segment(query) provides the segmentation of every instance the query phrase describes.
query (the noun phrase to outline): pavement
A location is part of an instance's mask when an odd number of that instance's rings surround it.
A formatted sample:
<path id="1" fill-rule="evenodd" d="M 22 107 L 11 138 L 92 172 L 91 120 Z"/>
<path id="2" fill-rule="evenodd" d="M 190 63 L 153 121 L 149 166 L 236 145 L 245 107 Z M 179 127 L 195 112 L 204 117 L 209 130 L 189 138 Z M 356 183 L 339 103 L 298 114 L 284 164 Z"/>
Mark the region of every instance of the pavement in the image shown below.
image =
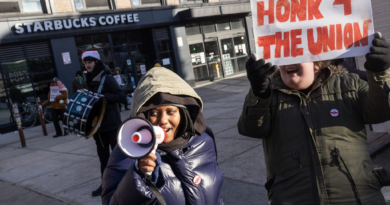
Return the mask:
<path id="1" fill-rule="evenodd" d="M 55 134 L 53 124 L 47 124 L 49 136 L 43 136 L 42 127 L 38 126 L 24 130 L 27 147 L 22 148 L 17 131 L 0 135 L 0 204 L 38 204 L 63 205 L 67 204 L 82 205 L 97 205 L 102 203 L 100 197 L 91 197 L 91 191 L 97 188 L 101 182 L 100 175 L 99 160 L 96 153 L 96 145 L 93 139 L 85 139 L 72 135 L 56 138 L 51 137 Z M 221 195 L 226 205 L 255 204 L 259 205 L 268 204 L 264 185 L 266 181 L 266 172 L 263 152 L 262 141 L 242 136 L 238 133 L 236 125 L 242 110 L 242 106 L 249 87 L 246 75 L 242 74 L 237 76 L 201 85 L 195 89 L 204 101 L 204 116 L 207 124 L 213 131 L 215 135 L 218 154 L 218 164 L 223 173 L 224 179 Z M 390 189 L 381 189 L 390 205 Z M 121 111 L 122 121 L 130 116 L 130 111 Z"/>

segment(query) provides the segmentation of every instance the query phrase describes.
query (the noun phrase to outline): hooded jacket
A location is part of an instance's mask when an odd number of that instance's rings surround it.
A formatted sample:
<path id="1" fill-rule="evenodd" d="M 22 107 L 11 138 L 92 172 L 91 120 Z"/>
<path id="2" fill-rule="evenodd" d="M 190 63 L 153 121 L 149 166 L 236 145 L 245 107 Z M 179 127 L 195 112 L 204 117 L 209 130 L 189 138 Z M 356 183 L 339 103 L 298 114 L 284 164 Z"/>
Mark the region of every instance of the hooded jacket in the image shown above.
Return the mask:
<path id="1" fill-rule="evenodd" d="M 124 102 L 125 96 L 115 79 L 111 76 L 111 72 L 109 68 L 102 63 L 101 61 L 97 61 L 94 70 L 90 73 L 89 71 L 86 75 L 87 89 L 92 92 L 97 93 L 102 77 L 106 75 L 106 78 L 101 92 L 104 96 L 106 100 L 106 108 L 104 116 L 102 122 L 98 131 L 96 132 L 106 132 L 111 130 L 116 129 L 120 126 L 122 122 L 119 110 L 117 103 Z"/>
<path id="2" fill-rule="evenodd" d="M 339 68 L 332 66 L 321 71 L 320 77 L 314 82 L 311 90 L 306 94 L 286 86 L 278 74 L 271 83 L 271 96 L 266 99 L 257 98 L 251 89 L 246 97 L 241 116 L 238 125 L 239 133 L 246 136 L 263 139 L 263 143 L 267 174 L 266 188 L 270 205 L 289 204 L 309 205 L 324 204 L 350 205 L 357 204 L 372 205 L 382 205 L 386 204 L 381 191 L 381 186 L 375 173 L 368 149 L 365 124 L 385 122 L 390 119 L 389 95 L 390 69 L 383 72 L 372 72 L 367 70 L 368 83 L 362 80 L 355 74 L 343 74 Z"/>
<path id="3" fill-rule="evenodd" d="M 161 157 L 161 161 L 159 175 L 156 186 L 165 200 L 167 204 L 172 205 L 218 205 L 223 203 L 220 197 L 220 191 L 223 180 L 222 174 L 216 162 L 216 152 L 213 140 L 208 134 L 203 133 L 200 135 L 196 135 L 190 138 L 183 148 L 168 152 L 157 149 Z M 141 174 L 136 167 L 135 160 L 125 156 L 117 146 L 112 153 L 103 177 L 103 187 L 102 200 L 103 204 L 142 204 L 146 205 L 153 204 L 159 204 L 155 196 L 144 182 Z M 201 108 L 203 107 L 201 99 L 189 85 L 177 75 L 171 71 L 165 68 L 158 67 L 149 70 L 141 80 L 133 96 L 132 111 L 132 116 L 139 116 L 138 110 L 152 97 L 157 93 L 162 92 L 178 96 L 189 96 L 197 99 Z M 201 180 L 200 184 L 196 185 L 193 181 L 196 176 L 200 176 Z"/>

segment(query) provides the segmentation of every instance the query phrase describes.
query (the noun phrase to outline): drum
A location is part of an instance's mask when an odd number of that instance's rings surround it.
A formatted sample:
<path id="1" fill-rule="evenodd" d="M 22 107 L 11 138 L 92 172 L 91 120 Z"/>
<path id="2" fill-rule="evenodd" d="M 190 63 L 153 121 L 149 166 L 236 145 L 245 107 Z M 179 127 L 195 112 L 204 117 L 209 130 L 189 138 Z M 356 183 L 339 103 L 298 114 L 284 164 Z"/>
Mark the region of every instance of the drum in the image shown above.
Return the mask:
<path id="1" fill-rule="evenodd" d="M 65 130 L 80 137 L 90 138 L 97 132 L 103 119 L 106 107 L 106 101 L 103 95 L 89 91 L 85 89 L 83 90 L 78 90 L 76 94 L 74 94 L 70 100 L 68 105 L 64 114 L 63 125 Z"/>

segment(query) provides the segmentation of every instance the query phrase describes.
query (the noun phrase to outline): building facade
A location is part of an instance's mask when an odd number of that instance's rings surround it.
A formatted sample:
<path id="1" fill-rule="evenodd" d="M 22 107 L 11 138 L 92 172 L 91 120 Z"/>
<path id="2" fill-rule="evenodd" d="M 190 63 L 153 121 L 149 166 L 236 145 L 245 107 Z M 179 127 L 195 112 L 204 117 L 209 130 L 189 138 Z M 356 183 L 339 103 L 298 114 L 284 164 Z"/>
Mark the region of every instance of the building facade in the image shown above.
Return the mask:
<path id="1" fill-rule="evenodd" d="M 156 60 L 163 66 L 177 73 L 192 86 L 200 83 L 233 75 L 244 71 L 247 58 L 254 49 L 254 43 L 249 1 L 197 0 L 192 1 L 186 0 L 24 0 L 0 1 L 0 133 L 8 132 L 16 129 L 11 106 L 13 102 L 29 102 L 34 104 L 36 96 L 45 101 L 49 90 L 49 84 L 54 77 L 58 77 L 66 85 L 71 98 L 71 83 L 77 71 L 86 70 L 80 58 L 82 50 L 97 50 L 103 62 L 113 70 L 118 67 L 130 82 L 128 89 L 134 89 L 143 74 L 153 66 Z"/>

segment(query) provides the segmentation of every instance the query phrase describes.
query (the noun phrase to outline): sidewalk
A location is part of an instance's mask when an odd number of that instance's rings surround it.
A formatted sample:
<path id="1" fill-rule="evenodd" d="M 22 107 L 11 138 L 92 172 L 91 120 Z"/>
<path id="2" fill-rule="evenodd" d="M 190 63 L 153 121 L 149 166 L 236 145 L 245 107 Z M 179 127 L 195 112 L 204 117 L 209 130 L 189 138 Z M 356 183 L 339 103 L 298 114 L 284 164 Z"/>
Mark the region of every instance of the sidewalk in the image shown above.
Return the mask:
<path id="1" fill-rule="evenodd" d="M 47 124 L 49 136 L 42 136 L 42 130 L 40 126 L 28 129 L 24 131 L 26 138 L 27 148 L 21 148 L 18 133 L 8 133 L 0 136 L 0 204 L 76 204 L 96 205 L 101 204 L 100 197 L 92 197 L 90 192 L 100 185 L 100 174 L 99 161 L 97 156 L 95 143 L 93 139 L 87 140 L 71 135 L 65 137 L 53 138 L 54 128 L 52 124 Z M 218 162 L 224 176 L 224 182 L 221 194 L 226 205 L 258 204 L 259 205 L 268 204 L 265 188 L 266 174 L 262 144 L 261 140 L 244 137 L 238 134 L 236 125 L 242 109 L 242 105 L 249 87 L 247 77 L 243 75 L 200 86 L 195 89 L 204 101 L 204 115 L 207 125 L 212 128 L 215 135 L 218 152 Z M 121 111 L 122 121 L 130 115 L 130 111 Z M 390 202 L 390 189 L 383 189 L 386 199 Z"/>

